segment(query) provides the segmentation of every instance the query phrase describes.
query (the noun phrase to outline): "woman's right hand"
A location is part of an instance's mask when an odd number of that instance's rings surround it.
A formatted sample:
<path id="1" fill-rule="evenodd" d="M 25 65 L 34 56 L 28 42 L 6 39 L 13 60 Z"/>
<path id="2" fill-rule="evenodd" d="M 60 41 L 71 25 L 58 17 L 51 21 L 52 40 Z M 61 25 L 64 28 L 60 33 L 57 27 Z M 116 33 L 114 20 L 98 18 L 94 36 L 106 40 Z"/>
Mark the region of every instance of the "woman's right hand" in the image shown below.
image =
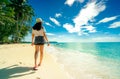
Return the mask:
<path id="1" fill-rule="evenodd" d="M 51 44 L 48 42 L 47 45 L 48 46 Z"/>

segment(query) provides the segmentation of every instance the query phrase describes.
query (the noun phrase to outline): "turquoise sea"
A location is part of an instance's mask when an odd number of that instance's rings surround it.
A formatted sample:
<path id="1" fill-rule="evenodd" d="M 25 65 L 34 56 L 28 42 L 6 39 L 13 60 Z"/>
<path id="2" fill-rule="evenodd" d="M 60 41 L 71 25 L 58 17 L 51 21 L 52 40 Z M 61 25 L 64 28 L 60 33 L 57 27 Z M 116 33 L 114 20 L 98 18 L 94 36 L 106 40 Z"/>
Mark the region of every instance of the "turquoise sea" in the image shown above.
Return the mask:
<path id="1" fill-rule="evenodd" d="M 60 63 L 62 68 L 63 66 L 67 74 L 69 74 L 71 79 L 120 79 L 120 42 L 103 42 L 95 43 L 91 42 L 93 43 L 58 43 L 52 44 L 47 51 L 51 54 L 56 58 L 56 62 Z"/>

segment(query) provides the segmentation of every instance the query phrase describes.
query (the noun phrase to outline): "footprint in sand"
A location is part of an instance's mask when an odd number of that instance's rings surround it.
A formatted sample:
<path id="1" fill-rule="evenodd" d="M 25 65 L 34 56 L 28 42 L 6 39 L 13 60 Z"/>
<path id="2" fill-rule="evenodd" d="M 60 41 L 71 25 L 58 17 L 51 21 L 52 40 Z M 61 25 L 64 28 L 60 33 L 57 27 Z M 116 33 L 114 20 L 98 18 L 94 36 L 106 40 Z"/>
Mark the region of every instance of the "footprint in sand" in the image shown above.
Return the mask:
<path id="1" fill-rule="evenodd" d="M 22 62 L 19 62 L 19 64 L 22 64 Z"/>
<path id="2" fill-rule="evenodd" d="M 36 77 L 36 79 L 40 79 L 40 77 Z"/>

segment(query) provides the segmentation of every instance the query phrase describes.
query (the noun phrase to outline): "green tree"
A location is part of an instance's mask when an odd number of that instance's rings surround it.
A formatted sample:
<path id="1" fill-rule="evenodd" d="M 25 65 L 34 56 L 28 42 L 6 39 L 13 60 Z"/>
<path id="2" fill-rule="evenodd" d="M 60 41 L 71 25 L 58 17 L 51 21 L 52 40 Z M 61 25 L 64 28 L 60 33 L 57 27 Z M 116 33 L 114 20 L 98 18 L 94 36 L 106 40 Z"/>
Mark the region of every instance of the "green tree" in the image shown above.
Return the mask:
<path id="1" fill-rule="evenodd" d="M 14 32 L 11 30 L 14 30 L 13 26 L 15 23 L 14 17 L 14 13 L 13 9 L 8 6 L 8 1 L 6 0 L 0 0 L 0 42 L 9 42 L 9 38 L 8 40 L 9 36 Z"/>
<path id="2" fill-rule="evenodd" d="M 26 0 L 10 0 L 10 6 L 14 9 L 15 15 L 14 19 L 16 20 L 15 26 L 16 25 L 15 27 L 16 29 L 12 37 L 13 37 L 13 40 L 17 42 L 20 42 L 21 39 L 24 38 L 24 37 L 27 33 L 30 27 L 31 26 L 29 26 L 32 19 L 32 16 L 34 16 L 34 12 L 32 8 L 28 3 Z"/>

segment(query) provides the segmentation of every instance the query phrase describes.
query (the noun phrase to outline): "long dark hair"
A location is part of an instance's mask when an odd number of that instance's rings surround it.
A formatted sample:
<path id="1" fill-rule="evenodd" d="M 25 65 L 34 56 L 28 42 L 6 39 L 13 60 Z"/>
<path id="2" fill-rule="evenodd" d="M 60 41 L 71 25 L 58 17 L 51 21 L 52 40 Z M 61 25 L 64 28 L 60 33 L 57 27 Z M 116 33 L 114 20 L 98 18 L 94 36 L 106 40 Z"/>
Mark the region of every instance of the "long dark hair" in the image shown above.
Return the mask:
<path id="1" fill-rule="evenodd" d="M 43 29 L 42 24 L 42 22 L 39 22 L 37 23 L 33 26 L 34 31 L 35 30 L 41 30 L 42 27 Z"/>

